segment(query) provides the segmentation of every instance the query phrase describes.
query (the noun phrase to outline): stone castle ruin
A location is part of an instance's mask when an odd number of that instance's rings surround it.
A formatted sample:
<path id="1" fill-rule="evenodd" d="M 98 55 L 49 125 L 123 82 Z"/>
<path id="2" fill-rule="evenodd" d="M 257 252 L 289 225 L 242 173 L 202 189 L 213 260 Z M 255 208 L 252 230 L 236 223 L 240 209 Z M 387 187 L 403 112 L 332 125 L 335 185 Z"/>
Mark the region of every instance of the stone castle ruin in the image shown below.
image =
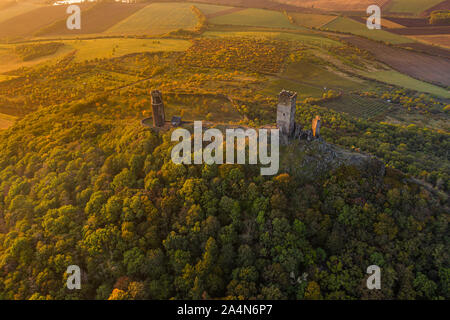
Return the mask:
<path id="1" fill-rule="evenodd" d="M 288 145 L 290 141 L 297 139 L 310 141 L 320 139 L 321 118 L 317 115 L 312 121 L 312 129 L 304 130 L 301 125 L 295 122 L 297 93 L 285 90 L 282 90 L 279 95 L 279 100 L 277 106 L 277 111 L 276 126 L 280 131 L 280 143 L 284 145 Z M 153 128 L 163 128 L 168 126 L 177 127 L 184 123 L 181 119 L 181 117 L 173 117 L 170 122 L 166 123 L 165 117 L 164 104 L 162 94 L 158 89 L 151 92 Z M 145 123 L 151 119 L 151 118 L 146 118 L 140 122 L 145 126 L 149 126 Z"/>
<path id="2" fill-rule="evenodd" d="M 289 91 L 282 90 L 279 95 L 279 101 L 277 107 L 277 119 L 276 121 L 277 127 L 280 131 L 280 142 L 285 145 L 289 144 L 289 141 L 296 139 L 301 139 L 311 141 L 320 138 L 320 134 L 321 120 L 320 116 L 316 116 L 312 121 L 312 129 L 308 130 L 303 130 L 301 125 L 295 122 L 296 106 L 297 93 Z"/>

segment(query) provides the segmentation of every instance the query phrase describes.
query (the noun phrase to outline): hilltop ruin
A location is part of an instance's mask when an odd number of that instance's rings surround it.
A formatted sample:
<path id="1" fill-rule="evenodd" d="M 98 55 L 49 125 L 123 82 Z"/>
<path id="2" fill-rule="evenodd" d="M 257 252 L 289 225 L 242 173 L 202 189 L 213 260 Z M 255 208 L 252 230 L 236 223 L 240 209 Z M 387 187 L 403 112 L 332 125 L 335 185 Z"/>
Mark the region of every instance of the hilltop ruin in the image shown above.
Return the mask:
<path id="1" fill-rule="evenodd" d="M 276 123 L 277 127 L 280 131 L 280 141 L 283 145 L 287 145 L 291 141 L 295 139 L 300 139 L 310 141 L 317 139 L 320 139 L 320 134 L 321 120 L 320 116 L 316 116 L 312 121 L 312 129 L 307 130 L 303 130 L 301 125 L 295 122 L 296 106 L 297 92 L 282 90 L 279 95 L 279 99 L 277 107 L 277 118 Z"/>

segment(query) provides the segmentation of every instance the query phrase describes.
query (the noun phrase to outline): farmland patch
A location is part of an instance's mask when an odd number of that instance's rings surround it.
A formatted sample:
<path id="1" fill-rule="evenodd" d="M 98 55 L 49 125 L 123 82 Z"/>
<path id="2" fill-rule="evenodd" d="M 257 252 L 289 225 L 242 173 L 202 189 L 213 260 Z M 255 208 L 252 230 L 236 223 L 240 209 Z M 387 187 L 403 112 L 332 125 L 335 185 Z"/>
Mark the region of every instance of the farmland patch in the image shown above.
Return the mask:
<path id="1" fill-rule="evenodd" d="M 68 30 L 66 26 L 66 20 L 65 18 L 45 27 L 39 31 L 38 35 L 57 35 L 88 34 L 94 34 L 103 32 L 147 5 L 142 3 L 136 4 L 114 3 L 97 3 L 95 6 L 82 13 L 82 28 L 79 30 Z"/>
<path id="2" fill-rule="evenodd" d="M 391 105 L 382 100 L 364 97 L 352 94 L 344 94 L 342 97 L 332 101 L 321 103 L 322 106 L 360 118 L 369 119 L 379 115 L 385 112 L 389 109 Z"/>
<path id="3" fill-rule="evenodd" d="M 419 14 L 426 10 L 438 4 L 444 0 L 392 0 L 386 8 L 387 11 L 393 13 L 400 13 Z"/>
<path id="4" fill-rule="evenodd" d="M 225 25 L 253 26 L 257 27 L 274 28 L 302 29 L 302 27 L 292 24 L 284 14 L 280 12 L 261 9 L 246 9 L 241 11 L 217 17 L 210 19 L 210 22 L 214 24 Z"/>
<path id="5" fill-rule="evenodd" d="M 346 17 L 338 17 L 338 18 L 327 24 L 322 27 L 325 30 L 329 30 L 342 32 L 349 33 L 366 37 L 374 40 L 387 42 L 392 44 L 396 44 L 412 42 L 408 38 L 393 34 L 384 30 L 370 30 L 363 24 Z"/>
<path id="6" fill-rule="evenodd" d="M 67 17 L 66 6 L 45 6 L 22 14 L 4 21 L 0 23 L 0 38 L 32 37 L 38 30 L 44 27 Z M 87 4 L 80 4 L 81 9 L 84 11 L 93 6 L 92 2 Z"/>
<path id="7" fill-rule="evenodd" d="M 197 18 L 191 9 L 192 3 L 152 3 L 141 10 L 140 10 L 107 30 L 106 33 L 115 34 L 136 34 L 159 35 L 180 29 L 193 30 L 197 23 Z"/>
<path id="8" fill-rule="evenodd" d="M 344 40 L 354 45 L 370 52 L 380 61 L 390 66 L 394 69 L 415 78 L 430 82 L 439 83 L 445 86 L 450 86 L 450 76 L 448 72 L 450 69 L 450 62 L 448 59 L 403 49 L 392 47 L 365 39 L 357 37 L 345 37 Z"/>
<path id="9" fill-rule="evenodd" d="M 294 20 L 296 24 L 302 26 L 312 28 L 319 28 L 324 25 L 331 22 L 332 21 L 337 18 L 337 16 L 329 15 L 314 14 L 300 13 L 290 13 L 290 15 Z"/>

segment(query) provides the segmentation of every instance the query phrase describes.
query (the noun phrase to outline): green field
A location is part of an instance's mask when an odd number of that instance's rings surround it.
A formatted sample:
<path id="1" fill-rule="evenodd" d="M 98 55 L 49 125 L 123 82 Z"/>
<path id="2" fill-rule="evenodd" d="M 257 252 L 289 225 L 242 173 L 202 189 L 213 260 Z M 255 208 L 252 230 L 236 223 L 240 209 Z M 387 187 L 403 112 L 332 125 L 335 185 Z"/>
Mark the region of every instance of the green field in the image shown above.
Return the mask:
<path id="1" fill-rule="evenodd" d="M 197 18 L 191 9 L 192 3 L 152 3 L 117 24 L 106 31 L 105 33 L 124 34 L 135 34 L 160 35 L 180 29 L 193 30 L 198 22 Z"/>
<path id="2" fill-rule="evenodd" d="M 345 78 L 331 71 L 325 69 L 325 67 L 319 66 L 313 63 L 300 61 L 288 65 L 282 76 L 294 80 L 304 82 L 304 83 L 323 88 L 339 90 L 356 90 L 364 87 L 364 85 L 348 78 Z"/>
<path id="3" fill-rule="evenodd" d="M 25 2 L 21 2 L 10 7 L 0 10 L 0 22 L 2 22 L 17 16 L 35 9 L 41 7 L 38 5 L 33 3 Z"/>
<path id="4" fill-rule="evenodd" d="M 277 96 L 281 90 L 286 89 L 297 92 L 298 94 L 299 100 L 308 98 L 312 97 L 317 98 L 321 98 L 324 92 L 323 88 L 320 88 L 316 86 L 291 80 L 273 77 L 265 88 L 259 92 L 261 94 L 265 96 Z"/>
<path id="5" fill-rule="evenodd" d="M 323 29 L 328 30 L 343 32 L 351 33 L 357 35 L 363 36 L 374 40 L 387 42 L 388 43 L 395 44 L 410 43 L 414 41 L 410 39 L 399 35 L 393 34 L 383 30 L 369 30 L 366 25 L 345 17 L 340 17 L 327 24 L 322 27 Z"/>
<path id="6" fill-rule="evenodd" d="M 232 9 L 232 7 L 226 6 L 217 5 L 213 5 L 198 3 L 192 3 L 201 10 L 203 14 L 208 15 L 223 11 L 225 10 Z"/>
<path id="7" fill-rule="evenodd" d="M 388 12 L 409 13 L 414 14 L 418 14 L 444 1 L 442 0 L 392 0 L 390 4 L 388 5 L 387 10 Z"/>
<path id="8" fill-rule="evenodd" d="M 65 45 L 63 46 L 54 54 L 23 62 L 18 55 L 14 54 L 14 45 L 0 45 L 0 72 L 5 72 L 17 69 L 23 66 L 28 67 L 46 63 L 51 64 L 56 62 L 68 54 L 75 52 L 75 61 L 79 61 L 91 60 L 97 58 L 110 58 L 122 56 L 128 54 L 142 52 L 162 52 L 185 51 L 191 46 L 191 42 L 185 40 L 171 39 L 133 39 L 125 38 L 107 39 L 66 40 L 62 41 Z M 5 80 L 5 77 L 0 77 L 0 81 Z"/>
<path id="9" fill-rule="evenodd" d="M 330 15 L 313 14 L 299 13 L 289 13 L 290 16 L 294 19 L 295 23 L 301 26 L 318 28 L 326 24 L 331 22 L 332 20 L 336 19 L 336 16 Z"/>
<path id="10" fill-rule="evenodd" d="M 415 79 L 404 74 L 398 72 L 394 70 L 385 70 L 387 71 L 363 72 L 359 72 L 363 75 L 369 78 L 395 85 L 420 92 L 429 93 L 440 97 L 450 99 L 450 92 L 443 88 Z"/>
<path id="11" fill-rule="evenodd" d="M 208 21 L 211 23 L 221 25 L 228 25 L 251 26 L 258 27 L 275 28 L 304 29 L 301 27 L 290 23 L 287 17 L 282 13 L 277 11 L 273 11 L 261 9 L 246 9 L 241 11 L 240 11 L 213 18 Z"/>
<path id="12" fill-rule="evenodd" d="M 184 51 L 190 47 L 191 43 L 185 40 L 171 39 L 132 39 L 121 38 L 117 39 L 103 39 L 81 40 L 70 40 L 64 41 L 66 47 L 76 51 L 75 60 L 78 61 L 91 60 L 97 58 L 107 58 L 123 56 L 123 55 L 140 52 L 182 51 Z"/>
<path id="13" fill-rule="evenodd" d="M 352 116 L 367 119 L 374 117 L 388 110 L 391 105 L 383 101 L 375 99 L 362 97 L 357 95 L 345 94 L 339 99 L 321 104 L 326 107 L 334 110 L 340 112 L 346 113 Z"/>

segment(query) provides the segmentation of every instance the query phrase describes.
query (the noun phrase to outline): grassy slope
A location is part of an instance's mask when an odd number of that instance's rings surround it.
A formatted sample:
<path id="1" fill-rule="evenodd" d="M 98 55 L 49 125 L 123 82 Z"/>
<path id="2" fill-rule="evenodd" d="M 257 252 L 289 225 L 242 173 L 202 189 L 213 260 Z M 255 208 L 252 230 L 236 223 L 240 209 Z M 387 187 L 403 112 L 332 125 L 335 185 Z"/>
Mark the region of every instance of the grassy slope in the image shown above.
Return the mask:
<path id="1" fill-rule="evenodd" d="M 323 28 L 335 31 L 346 32 L 366 37 L 375 40 L 379 41 L 383 41 L 394 44 L 410 43 L 412 40 L 406 37 L 401 36 L 393 34 L 383 30 L 370 30 L 363 24 L 346 17 L 340 17 L 325 25 L 324 24 Z"/>
<path id="2" fill-rule="evenodd" d="M 229 9 L 233 8 L 232 7 L 226 6 L 216 5 L 212 5 L 200 3 L 193 3 L 193 5 L 194 5 L 200 9 L 205 15 L 213 14 L 219 12 Z"/>
<path id="3" fill-rule="evenodd" d="M 177 51 L 183 51 L 189 48 L 191 44 L 189 41 L 172 39 L 97 39 L 93 40 L 74 40 L 64 41 L 64 43 L 77 51 L 75 60 L 78 61 L 89 60 L 97 58 L 110 58 L 116 56 L 116 57 L 132 53 L 141 52 Z"/>
<path id="4" fill-rule="evenodd" d="M 285 71 L 283 72 L 283 76 L 317 86 L 324 87 L 331 89 L 353 90 L 361 88 L 361 84 L 357 82 L 340 76 L 332 72 L 325 69 L 324 67 L 318 66 L 312 63 L 300 61 L 301 62 L 297 62 L 289 64 Z"/>
<path id="5" fill-rule="evenodd" d="M 152 3 L 114 26 L 107 30 L 106 33 L 142 34 L 153 34 L 151 35 L 164 34 L 179 29 L 193 29 L 197 23 L 197 18 L 191 10 L 192 3 Z"/>
<path id="6" fill-rule="evenodd" d="M 432 94 L 440 97 L 450 99 L 450 92 L 443 88 L 421 81 L 408 76 L 398 72 L 394 70 L 389 70 L 387 71 L 365 72 L 359 72 L 363 75 L 367 77 L 391 84 L 400 86 L 409 89 Z"/>
<path id="7" fill-rule="evenodd" d="M 303 28 L 301 27 L 290 23 L 286 16 L 281 12 L 259 9 L 248 9 L 213 18 L 208 21 L 214 24 L 225 25 L 232 25 L 253 26 L 257 27 L 278 28 L 301 29 Z"/>
<path id="8" fill-rule="evenodd" d="M 324 25 L 329 23 L 336 18 L 336 16 L 330 15 L 313 14 L 299 13 L 289 13 L 290 16 L 294 18 L 296 24 L 307 27 L 313 27 L 318 28 Z"/>
<path id="9" fill-rule="evenodd" d="M 14 45 L 10 45 L 0 44 L 0 73 L 6 72 L 17 69 L 21 67 L 32 67 L 39 64 L 44 63 L 53 63 L 67 54 L 71 51 L 68 47 L 64 46 L 60 48 L 57 52 L 51 55 L 46 56 L 37 58 L 29 61 L 24 62 L 19 56 L 14 53 Z"/>
<path id="10" fill-rule="evenodd" d="M 189 41 L 172 39 L 127 39 L 104 39 L 82 40 L 64 40 L 65 46 L 61 47 L 55 54 L 35 59 L 30 61 L 24 62 L 13 52 L 14 45 L 0 45 L 0 73 L 14 70 L 23 66 L 28 67 L 34 66 L 43 63 L 54 63 L 66 55 L 76 50 L 75 61 L 81 61 L 99 58 L 110 58 L 133 53 L 142 52 L 177 51 L 185 51 L 191 44 Z"/>

